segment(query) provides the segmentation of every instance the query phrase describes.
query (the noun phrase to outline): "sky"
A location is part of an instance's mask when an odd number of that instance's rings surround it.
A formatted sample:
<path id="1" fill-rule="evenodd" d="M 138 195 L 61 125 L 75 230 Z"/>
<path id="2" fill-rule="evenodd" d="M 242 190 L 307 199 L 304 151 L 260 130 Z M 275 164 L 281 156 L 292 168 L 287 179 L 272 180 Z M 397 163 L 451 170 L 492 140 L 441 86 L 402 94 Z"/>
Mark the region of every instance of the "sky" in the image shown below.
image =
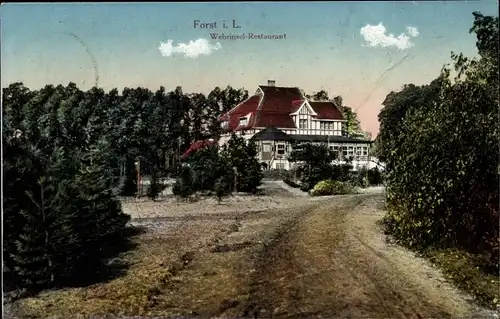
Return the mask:
<path id="1" fill-rule="evenodd" d="M 217 86 L 247 89 L 250 94 L 269 80 L 275 80 L 277 86 L 299 87 L 309 93 L 325 89 L 331 96 L 342 95 L 345 104 L 357 111 L 363 129 L 376 135 L 378 131 L 378 113 L 388 92 L 400 90 L 405 83 L 425 84 L 437 77 L 443 65 L 450 62 L 450 51 L 463 53 L 468 56 L 476 56 L 475 36 L 468 33 L 473 21 L 472 11 L 479 11 L 486 15 L 498 16 L 496 0 L 479 1 L 337 2 L 292 2 L 146 3 L 77 3 L 3 4 L 0 8 L 2 41 L 1 52 L 1 87 L 20 81 L 34 90 L 49 84 L 67 84 L 72 81 L 84 90 L 96 85 L 106 89 L 142 86 L 156 91 L 161 85 L 170 91 L 181 85 L 184 92 L 208 93 Z"/>

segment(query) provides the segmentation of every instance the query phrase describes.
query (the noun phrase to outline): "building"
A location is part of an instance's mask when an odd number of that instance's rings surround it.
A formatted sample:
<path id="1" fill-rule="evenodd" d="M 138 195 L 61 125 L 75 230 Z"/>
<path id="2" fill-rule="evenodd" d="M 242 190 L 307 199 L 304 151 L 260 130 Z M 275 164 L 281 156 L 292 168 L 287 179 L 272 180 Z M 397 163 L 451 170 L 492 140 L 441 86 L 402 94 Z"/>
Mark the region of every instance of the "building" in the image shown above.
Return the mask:
<path id="1" fill-rule="evenodd" d="M 224 131 L 219 141 L 219 145 L 225 144 L 233 132 L 246 138 L 254 140 L 258 147 L 260 161 L 267 167 L 271 169 L 291 169 L 293 165 L 287 160 L 293 141 L 308 142 L 315 144 L 326 143 L 330 149 L 338 152 L 339 156 L 338 163 L 345 163 L 348 158 L 352 160 L 352 165 L 356 168 L 364 167 L 371 168 L 377 166 L 376 161 L 370 155 L 370 149 L 371 141 L 347 136 L 347 123 L 337 105 L 330 101 L 320 102 L 307 100 L 297 87 L 276 87 L 274 81 L 268 81 L 268 86 L 261 85 L 254 94 L 220 117 L 221 125 Z"/>

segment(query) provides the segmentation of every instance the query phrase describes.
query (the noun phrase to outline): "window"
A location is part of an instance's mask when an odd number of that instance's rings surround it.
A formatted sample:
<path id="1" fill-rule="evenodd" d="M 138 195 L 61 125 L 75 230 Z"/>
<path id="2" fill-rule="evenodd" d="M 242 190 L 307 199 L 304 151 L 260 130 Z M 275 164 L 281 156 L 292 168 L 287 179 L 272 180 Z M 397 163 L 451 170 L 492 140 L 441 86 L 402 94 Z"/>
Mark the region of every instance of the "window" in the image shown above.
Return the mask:
<path id="1" fill-rule="evenodd" d="M 247 118 L 240 118 L 239 123 L 239 125 L 246 125 L 247 123 Z"/>
<path id="2" fill-rule="evenodd" d="M 222 121 L 221 124 L 221 128 L 226 129 L 228 126 L 228 121 Z"/>
<path id="3" fill-rule="evenodd" d="M 271 152 L 271 145 L 269 144 L 263 144 L 263 152 Z"/>
<path id="4" fill-rule="evenodd" d="M 348 154 L 347 150 L 347 146 L 342 146 L 342 153 L 343 157 L 347 157 Z"/>
<path id="5" fill-rule="evenodd" d="M 277 154 L 280 155 L 284 155 L 285 153 L 285 145 L 283 144 L 278 144 L 277 147 Z"/>
<path id="6" fill-rule="evenodd" d="M 307 119 L 300 119 L 299 122 L 299 128 L 302 129 L 307 129 L 307 121 L 308 123 Z"/>
<path id="7" fill-rule="evenodd" d="M 362 155 L 364 156 L 368 156 L 368 147 L 362 147 Z"/>
<path id="8" fill-rule="evenodd" d="M 353 156 L 354 154 L 354 148 L 353 146 L 349 146 L 347 152 L 347 156 Z"/>
<path id="9" fill-rule="evenodd" d="M 321 121 L 320 124 L 320 129 L 325 130 L 333 130 L 333 124 L 335 123 L 331 122 Z"/>

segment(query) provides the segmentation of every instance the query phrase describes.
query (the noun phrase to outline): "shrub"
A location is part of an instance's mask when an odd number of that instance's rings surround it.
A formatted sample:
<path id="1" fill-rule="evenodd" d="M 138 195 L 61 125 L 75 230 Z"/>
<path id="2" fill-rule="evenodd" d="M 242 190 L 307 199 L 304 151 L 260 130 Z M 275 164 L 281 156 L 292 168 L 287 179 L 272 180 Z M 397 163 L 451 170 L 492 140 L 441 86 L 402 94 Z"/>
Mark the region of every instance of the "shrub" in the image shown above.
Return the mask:
<path id="1" fill-rule="evenodd" d="M 383 182 L 383 174 L 376 166 L 375 168 L 369 169 L 367 173 L 368 175 L 368 185 L 373 186 L 381 185 Z"/>
<path id="2" fill-rule="evenodd" d="M 289 186 L 293 188 L 300 188 L 300 185 L 296 183 L 290 179 L 289 178 L 285 178 L 284 180 L 283 178 L 283 182 Z"/>
<path id="3" fill-rule="evenodd" d="M 244 192 L 255 193 L 263 177 L 262 167 L 257 158 L 258 153 L 256 146 L 253 141 L 247 141 L 243 138 L 233 134 L 231 138 L 223 147 L 221 154 L 221 156 L 231 169 L 236 167 L 237 173 L 237 183 L 236 187 L 238 192 Z M 229 168 L 226 173 L 230 173 Z"/>
<path id="4" fill-rule="evenodd" d="M 172 188 L 172 191 L 174 195 L 179 197 L 182 198 L 186 198 L 193 194 L 194 194 L 195 190 L 194 189 L 192 172 L 190 168 L 188 167 L 183 167 L 181 170 L 180 175 L 176 180 Z"/>
<path id="5" fill-rule="evenodd" d="M 221 202 L 223 197 L 228 195 L 231 193 L 230 184 L 228 184 L 226 179 L 223 177 L 219 177 L 216 182 L 214 186 L 214 192 L 218 202 L 219 203 Z"/>
<path id="6" fill-rule="evenodd" d="M 285 170 L 273 169 L 268 169 L 270 170 L 265 170 L 261 173 L 263 173 L 263 178 L 274 180 L 280 180 L 290 178 L 292 173 L 289 171 Z"/>
<path id="7" fill-rule="evenodd" d="M 351 185 L 340 181 L 328 180 L 323 180 L 316 184 L 312 190 L 311 193 L 312 196 L 317 196 L 338 195 L 343 195 L 353 193 L 353 189 Z"/>
<path id="8" fill-rule="evenodd" d="M 164 187 L 160 182 L 158 174 L 156 169 L 153 169 L 151 173 L 151 177 L 150 184 L 147 191 L 147 195 L 150 199 L 154 201 L 162 191 Z"/>

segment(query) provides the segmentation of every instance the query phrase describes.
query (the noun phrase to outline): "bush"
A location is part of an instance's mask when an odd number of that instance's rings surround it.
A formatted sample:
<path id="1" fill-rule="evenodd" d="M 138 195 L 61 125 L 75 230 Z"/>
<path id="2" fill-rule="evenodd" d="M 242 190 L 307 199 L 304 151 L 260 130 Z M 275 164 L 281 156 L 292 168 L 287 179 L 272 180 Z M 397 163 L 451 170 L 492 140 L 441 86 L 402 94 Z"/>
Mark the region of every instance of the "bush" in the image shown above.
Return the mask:
<path id="1" fill-rule="evenodd" d="M 186 198 L 195 193 L 193 181 L 192 170 L 188 167 L 184 167 L 181 169 L 180 176 L 176 180 L 172 188 L 173 194 L 181 198 Z"/>
<path id="2" fill-rule="evenodd" d="M 258 153 L 256 146 L 253 141 L 247 141 L 243 138 L 233 134 L 231 138 L 223 147 L 221 154 L 221 156 L 231 169 L 236 167 L 237 173 L 237 179 L 236 191 L 243 192 L 255 193 L 263 177 L 262 167 L 257 158 Z M 228 168 L 227 174 L 231 173 Z"/>
<path id="3" fill-rule="evenodd" d="M 368 181 L 367 181 L 369 186 L 377 186 L 383 184 L 384 178 L 383 179 L 383 174 L 377 167 L 368 170 Z"/>
<path id="4" fill-rule="evenodd" d="M 227 182 L 227 180 L 223 177 L 219 177 L 216 182 L 214 186 L 214 192 L 218 202 L 219 203 L 221 202 L 223 197 L 229 195 L 231 192 L 230 186 Z"/>
<path id="5" fill-rule="evenodd" d="M 316 184 L 312 190 L 311 193 L 312 196 L 317 196 L 338 195 L 342 195 L 349 194 L 353 193 L 353 189 L 351 185 L 340 181 L 328 180 L 323 180 Z"/>
<path id="6" fill-rule="evenodd" d="M 281 180 L 286 179 L 291 177 L 292 173 L 289 171 L 285 170 L 273 169 L 268 169 L 270 170 L 265 170 L 261 173 L 263 173 L 263 178 L 274 180 Z"/>
<path id="7" fill-rule="evenodd" d="M 163 184 L 162 185 L 156 169 L 153 169 L 151 173 L 151 177 L 150 184 L 147 191 L 147 195 L 150 199 L 154 201 L 162 191 L 165 188 Z"/>
<path id="8" fill-rule="evenodd" d="M 300 185 L 296 183 L 290 179 L 289 178 L 285 178 L 284 180 L 283 178 L 283 182 L 289 186 L 293 188 L 300 188 Z"/>

